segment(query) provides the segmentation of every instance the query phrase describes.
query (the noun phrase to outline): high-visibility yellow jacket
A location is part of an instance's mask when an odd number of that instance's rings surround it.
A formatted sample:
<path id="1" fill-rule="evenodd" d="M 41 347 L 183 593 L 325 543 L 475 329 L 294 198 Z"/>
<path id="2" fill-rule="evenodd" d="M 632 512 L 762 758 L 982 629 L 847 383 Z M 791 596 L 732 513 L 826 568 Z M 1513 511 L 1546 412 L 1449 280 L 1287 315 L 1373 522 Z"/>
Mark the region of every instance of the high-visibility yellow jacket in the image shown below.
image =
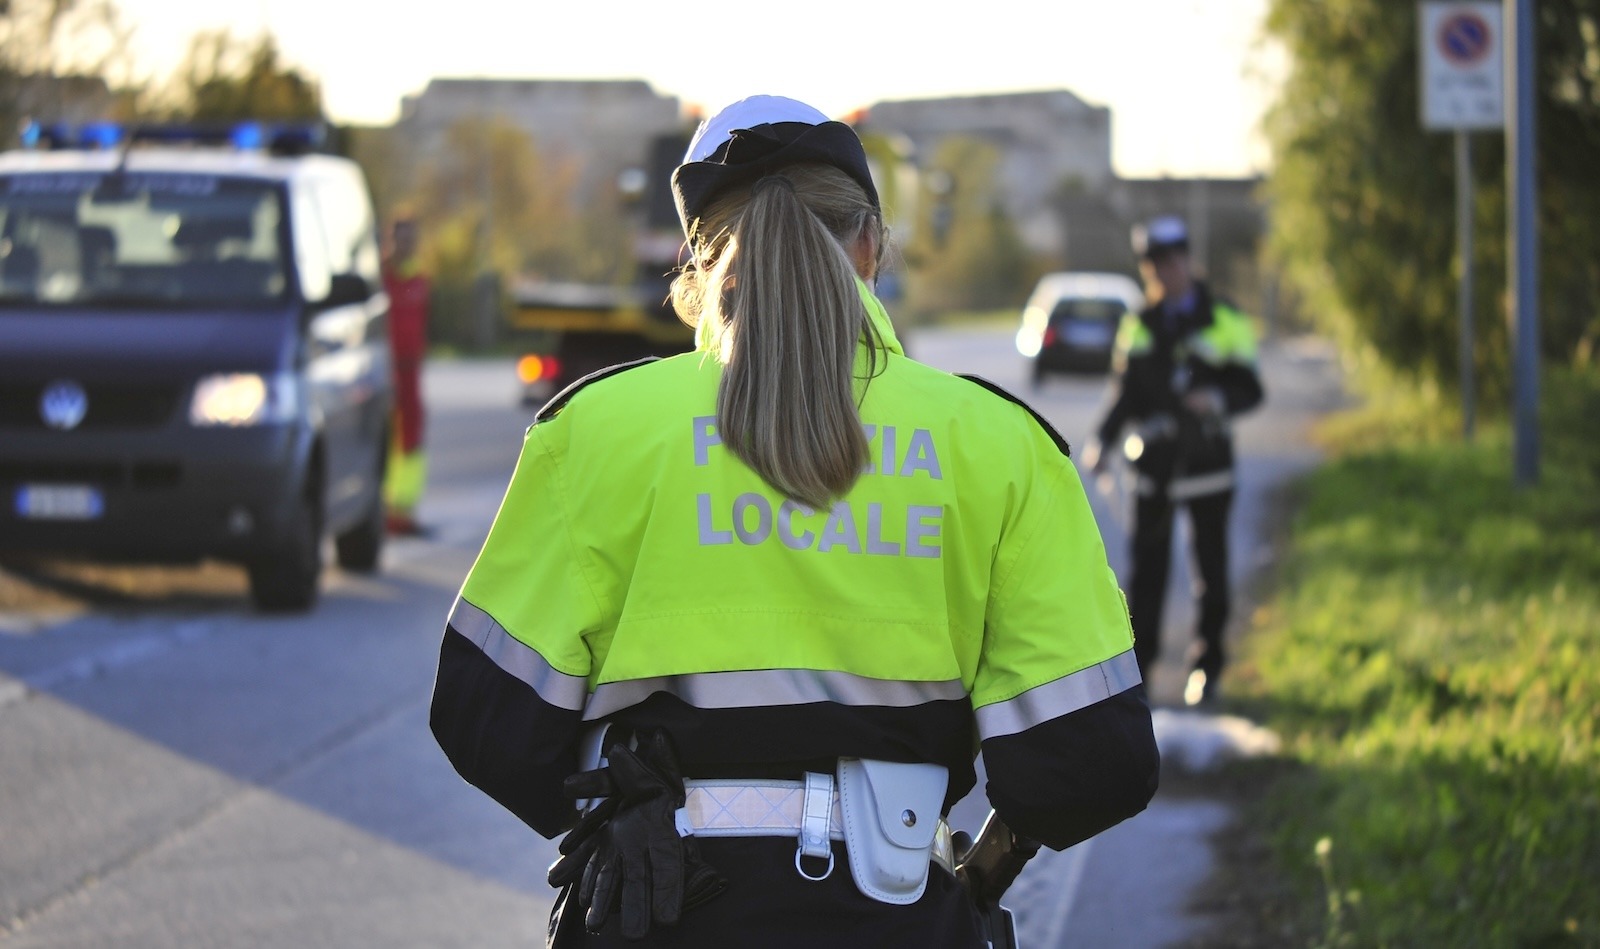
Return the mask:
<path id="1" fill-rule="evenodd" d="M 1196 281 L 1193 305 L 1180 314 L 1167 314 L 1159 302 L 1136 315 L 1125 315 L 1118 332 L 1114 353 L 1113 399 L 1097 433 L 1106 450 L 1121 449 L 1138 471 L 1140 494 L 1164 494 L 1178 500 L 1230 491 L 1234 487 L 1231 418 L 1258 407 L 1264 396 L 1257 365 L 1257 333 L 1251 320 L 1225 300 L 1214 298 L 1206 284 Z M 1184 406 L 1185 394 L 1208 389 L 1220 402 L 1221 412 L 1199 416 Z"/>
<path id="2" fill-rule="evenodd" d="M 983 741 L 993 800 L 1015 829 L 1062 847 L 1142 809 L 1154 790 L 1154 749 L 1124 602 L 1065 442 L 1027 408 L 993 387 L 906 359 L 883 310 L 862 284 L 862 295 L 881 342 L 861 406 L 872 462 L 849 493 L 826 510 L 810 510 L 776 492 L 721 444 L 714 419 L 720 364 L 706 351 L 651 361 L 592 377 L 552 400 L 529 431 L 501 509 L 448 621 L 433 709 L 433 731 L 459 771 L 545 835 L 558 833 L 572 815 L 558 788 L 576 767 L 575 740 L 586 725 L 602 721 L 669 727 L 689 775 L 700 777 L 795 777 L 844 757 L 938 762 L 952 771 L 946 807 L 973 787 L 975 749 Z"/>

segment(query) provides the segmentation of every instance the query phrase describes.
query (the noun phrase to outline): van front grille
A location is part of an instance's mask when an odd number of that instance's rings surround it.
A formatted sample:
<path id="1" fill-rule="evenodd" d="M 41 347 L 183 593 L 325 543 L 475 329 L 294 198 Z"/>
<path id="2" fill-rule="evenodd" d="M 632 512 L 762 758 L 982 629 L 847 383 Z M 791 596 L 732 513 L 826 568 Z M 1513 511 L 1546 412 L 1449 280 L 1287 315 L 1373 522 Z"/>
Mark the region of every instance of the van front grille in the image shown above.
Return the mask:
<path id="1" fill-rule="evenodd" d="M 166 424 L 171 418 L 181 395 L 181 388 L 171 385 L 86 383 L 82 386 L 87 396 L 87 410 L 82 420 L 73 430 L 106 430 L 156 428 Z M 50 430 L 41 413 L 41 399 L 48 382 L 13 383 L 0 383 L 0 428 L 16 430 Z"/>
<path id="2" fill-rule="evenodd" d="M 0 485 L 16 485 L 34 483 L 90 484 L 110 488 L 131 487 L 138 490 L 159 490 L 179 487 L 182 481 L 182 465 L 174 461 L 149 461 L 130 463 L 99 461 L 45 462 L 0 460 Z"/>

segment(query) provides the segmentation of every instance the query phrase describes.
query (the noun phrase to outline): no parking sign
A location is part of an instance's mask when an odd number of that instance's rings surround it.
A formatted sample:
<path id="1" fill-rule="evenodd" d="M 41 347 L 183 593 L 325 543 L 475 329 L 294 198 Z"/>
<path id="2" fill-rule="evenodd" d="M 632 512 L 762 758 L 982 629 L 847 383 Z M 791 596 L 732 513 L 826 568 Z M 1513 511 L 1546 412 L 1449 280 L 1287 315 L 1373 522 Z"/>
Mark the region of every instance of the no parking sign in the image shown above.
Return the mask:
<path id="1" fill-rule="evenodd" d="M 1419 4 L 1419 38 L 1421 71 L 1422 125 L 1431 130 L 1501 129 L 1504 124 L 1504 77 L 1501 5 L 1495 2 L 1445 2 L 1425 0 Z"/>

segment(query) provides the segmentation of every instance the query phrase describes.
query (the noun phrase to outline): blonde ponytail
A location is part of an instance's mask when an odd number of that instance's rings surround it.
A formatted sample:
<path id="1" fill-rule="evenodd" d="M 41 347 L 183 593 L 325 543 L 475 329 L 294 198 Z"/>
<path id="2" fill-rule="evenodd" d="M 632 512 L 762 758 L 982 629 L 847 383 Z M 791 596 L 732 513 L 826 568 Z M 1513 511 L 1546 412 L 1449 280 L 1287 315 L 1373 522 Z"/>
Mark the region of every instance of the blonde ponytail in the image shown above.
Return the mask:
<path id="1" fill-rule="evenodd" d="M 722 444 L 785 495 L 819 510 L 849 490 L 868 462 L 868 446 L 858 410 L 854 371 L 858 342 L 872 331 L 856 285 L 856 268 L 846 247 L 882 223 L 865 193 L 850 177 L 829 165 L 788 165 L 750 186 L 730 189 L 710 205 L 690 235 L 695 259 L 673 285 L 673 302 L 682 319 L 699 328 L 724 366 L 716 406 Z M 869 344 L 869 378 L 879 355 Z"/>

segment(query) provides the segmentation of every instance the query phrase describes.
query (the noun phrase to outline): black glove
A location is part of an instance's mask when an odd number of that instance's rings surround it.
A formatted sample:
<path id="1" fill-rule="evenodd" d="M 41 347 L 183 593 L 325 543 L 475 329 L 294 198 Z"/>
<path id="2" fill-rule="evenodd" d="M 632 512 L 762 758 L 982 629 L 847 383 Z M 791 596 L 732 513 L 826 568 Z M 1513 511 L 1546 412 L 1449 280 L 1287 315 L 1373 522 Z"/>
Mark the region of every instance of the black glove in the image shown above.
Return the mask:
<path id="1" fill-rule="evenodd" d="M 637 753 L 619 741 L 607 750 L 608 767 L 569 776 L 564 785 L 564 794 L 575 799 L 605 797 L 603 802 L 583 817 L 560 845 L 561 858 L 549 869 L 549 883 L 560 888 L 578 882 L 578 905 L 587 908 L 586 927 L 598 933 L 620 897 L 622 936 L 634 940 L 643 938 L 651 925 L 675 926 L 683 910 L 697 906 L 721 892 L 727 881 L 701 860 L 695 838 L 678 836 L 675 812 L 684 805 L 686 793 L 674 749 L 666 733 L 658 730 L 641 735 Z"/>

